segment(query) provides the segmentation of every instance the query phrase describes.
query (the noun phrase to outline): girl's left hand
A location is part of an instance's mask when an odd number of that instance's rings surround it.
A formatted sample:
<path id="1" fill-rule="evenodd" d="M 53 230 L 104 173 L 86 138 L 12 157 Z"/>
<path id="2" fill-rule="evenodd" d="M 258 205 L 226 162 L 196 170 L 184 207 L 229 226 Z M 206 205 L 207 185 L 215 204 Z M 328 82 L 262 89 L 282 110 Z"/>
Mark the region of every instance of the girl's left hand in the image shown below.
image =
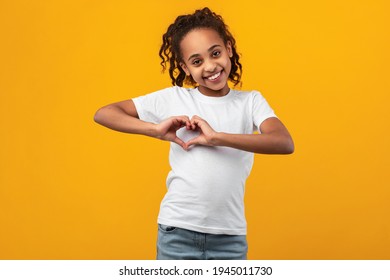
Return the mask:
<path id="1" fill-rule="evenodd" d="M 190 140 L 186 143 L 185 144 L 185 149 L 187 150 L 193 145 L 195 145 L 214 146 L 214 145 L 213 141 L 217 132 L 213 130 L 211 126 L 208 123 L 208 122 L 198 116 L 194 115 L 190 121 L 190 129 L 199 131 L 200 135 Z"/>

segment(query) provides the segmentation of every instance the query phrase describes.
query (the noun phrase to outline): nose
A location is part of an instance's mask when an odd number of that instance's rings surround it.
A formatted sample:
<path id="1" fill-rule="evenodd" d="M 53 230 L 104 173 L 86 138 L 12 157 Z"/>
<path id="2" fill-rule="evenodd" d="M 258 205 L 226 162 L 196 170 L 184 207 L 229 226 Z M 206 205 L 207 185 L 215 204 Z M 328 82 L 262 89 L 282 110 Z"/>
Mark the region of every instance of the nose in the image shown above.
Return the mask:
<path id="1" fill-rule="evenodd" d="M 213 73 L 216 69 L 216 63 L 214 61 L 208 60 L 206 62 L 205 60 L 204 67 L 205 65 L 204 69 L 205 71 Z"/>

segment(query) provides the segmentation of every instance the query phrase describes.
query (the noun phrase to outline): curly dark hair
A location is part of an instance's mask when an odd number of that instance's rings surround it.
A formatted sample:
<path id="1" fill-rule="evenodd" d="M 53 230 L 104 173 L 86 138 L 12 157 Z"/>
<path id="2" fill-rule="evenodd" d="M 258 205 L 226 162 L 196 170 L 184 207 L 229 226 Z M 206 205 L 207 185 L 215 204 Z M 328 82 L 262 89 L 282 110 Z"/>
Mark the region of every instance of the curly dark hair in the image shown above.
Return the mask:
<path id="1" fill-rule="evenodd" d="M 230 59 L 232 67 L 229 76 L 229 80 L 233 82 L 234 86 L 240 83 L 242 70 L 242 66 L 239 60 L 240 57 L 236 50 L 236 41 L 228 29 L 221 16 L 211 11 L 209 8 L 206 7 L 200 10 L 196 10 L 193 14 L 178 16 L 173 24 L 168 27 L 167 31 L 163 36 L 163 43 L 160 49 L 159 54 L 162 60 L 161 64 L 164 72 L 167 67 L 167 63 L 169 63 L 169 74 L 173 85 L 183 86 L 183 82 L 194 86 L 197 85 L 191 75 L 187 76 L 183 69 L 179 66 L 183 59 L 180 49 L 180 44 L 185 35 L 194 29 L 205 28 L 213 29 L 219 34 L 225 45 L 230 41 L 233 55 Z"/>

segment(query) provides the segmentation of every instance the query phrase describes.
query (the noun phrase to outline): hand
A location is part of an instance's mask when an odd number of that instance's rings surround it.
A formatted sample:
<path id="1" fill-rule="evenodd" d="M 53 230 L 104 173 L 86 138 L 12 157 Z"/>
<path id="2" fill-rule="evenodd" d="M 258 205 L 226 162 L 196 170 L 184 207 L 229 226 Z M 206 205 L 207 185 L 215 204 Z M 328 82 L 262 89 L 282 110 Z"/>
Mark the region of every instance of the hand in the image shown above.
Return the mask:
<path id="1" fill-rule="evenodd" d="M 213 141 L 217 132 L 215 132 L 212 128 L 208 123 L 208 122 L 198 116 L 194 115 L 196 116 L 193 116 L 190 122 L 190 129 L 192 130 L 196 130 L 200 132 L 200 135 L 190 140 L 186 143 L 185 144 L 183 148 L 187 150 L 193 145 L 195 145 L 214 146 L 215 144 Z M 187 125 L 187 129 L 189 129 L 188 127 Z"/>
<path id="2" fill-rule="evenodd" d="M 185 126 L 186 126 L 187 129 L 191 129 L 191 124 L 188 116 L 176 116 L 175 117 L 171 117 L 156 125 L 156 138 L 158 138 L 162 140 L 170 141 L 175 143 L 186 149 L 186 144 L 176 135 L 176 131 Z"/>

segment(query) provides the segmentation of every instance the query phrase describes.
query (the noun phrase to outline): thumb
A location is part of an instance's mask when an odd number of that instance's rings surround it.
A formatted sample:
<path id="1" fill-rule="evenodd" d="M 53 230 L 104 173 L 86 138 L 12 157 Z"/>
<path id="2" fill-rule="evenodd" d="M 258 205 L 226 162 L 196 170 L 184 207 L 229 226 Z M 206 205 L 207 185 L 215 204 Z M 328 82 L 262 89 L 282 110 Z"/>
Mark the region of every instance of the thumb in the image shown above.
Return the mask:
<path id="1" fill-rule="evenodd" d="M 196 137 L 192 139 L 185 143 L 185 148 L 187 151 L 190 147 L 190 146 L 194 145 L 199 144 L 199 138 L 201 137 L 197 136 L 199 137 Z"/>
<path id="2" fill-rule="evenodd" d="M 186 143 L 183 142 L 179 137 L 175 137 L 175 139 L 173 139 L 173 142 L 179 145 L 184 149 L 186 149 Z"/>

